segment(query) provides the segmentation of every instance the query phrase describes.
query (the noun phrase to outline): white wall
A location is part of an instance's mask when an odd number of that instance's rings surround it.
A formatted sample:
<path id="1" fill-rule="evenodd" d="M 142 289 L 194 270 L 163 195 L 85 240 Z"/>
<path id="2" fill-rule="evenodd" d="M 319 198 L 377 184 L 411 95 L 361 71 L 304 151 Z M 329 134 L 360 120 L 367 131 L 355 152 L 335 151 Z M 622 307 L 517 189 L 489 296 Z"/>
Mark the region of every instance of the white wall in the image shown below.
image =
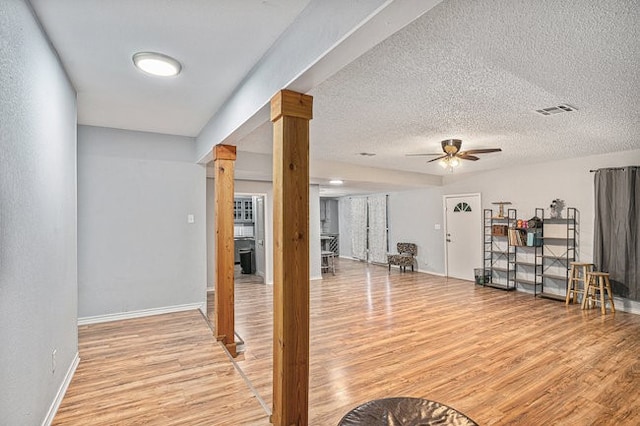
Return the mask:
<path id="1" fill-rule="evenodd" d="M 204 306 L 206 299 L 206 176 L 204 167 L 194 164 L 196 142 L 191 138 L 86 126 L 78 126 L 78 242 L 79 318 L 96 317 L 195 304 Z M 187 217 L 194 214 L 195 223 L 187 223 Z"/>
<path id="2" fill-rule="evenodd" d="M 389 251 L 395 253 L 397 242 L 412 242 L 418 245 L 417 265 L 419 270 L 440 275 L 444 274 L 444 263 L 443 236 L 444 230 L 442 200 L 442 188 L 436 187 L 389 194 L 388 201 L 389 243 Z M 435 229 L 436 224 L 440 224 L 440 230 Z"/>
<path id="3" fill-rule="evenodd" d="M 394 253 L 398 242 L 409 242 L 418 244 L 417 266 L 418 270 L 440 275 L 444 274 L 443 227 L 442 194 L 442 188 L 436 187 L 399 192 L 389 193 L 387 206 L 389 229 L 388 239 L 389 247 L 389 252 Z M 340 257 L 351 258 L 350 201 L 351 197 L 341 197 L 339 202 Z M 440 224 L 440 230 L 435 229 L 435 224 Z"/>
<path id="4" fill-rule="evenodd" d="M 75 92 L 26 2 L 19 0 L 0 1 L 0 146 L 0 423 L 4 425 L 38 425 L 50 421 L 77 360 L 77 324 L 76 113 Z M 53 350 L 56 366 L 53 372 Z"/>
<path id="5" fill-rule="evenodd" d="M 594 175 L 589 170 L 608 167 L 616 167 L 640 164 L 640 150 L 630 151 L 563 160 L 539 164 L 521 165 L 517 167 L 467 176 L 454 174 L 444 179 L 444 191 L 447 195 L 462 192 L 481 192 L 483 208 L 496 208 L 490 202 L 505 200 L 514 203 L 509 207 L 517 209 L 518 218 L 532 218 L 536 207 L 545 208 L 545 217 L 549 217 L 549 205 L 554 198 L 564 199 L 567 207 L 576 207 L 579 213 L 579 242 L 577 256 L 580 261 L 593 262 L 594 187 L 593 183 Z M 617 305 L 626 310 L 640 312 L 640 303 L 619 299 Z M 566 217 L 565 209 L 562 217 Z"/>
<path id="6" fill-rule="evenodd" d="M 444 178 L 444 186 L 389 194 L 389 238 L 391 251 L 398 240 L 418 243 L 420 271 L 444 274 L 443 207 L 442 195 L 481 193 L 483 208 L 497 208 L 490 203 L 496 201 L 510 201 L 519 218 L 528 219 L 534 216 L 536 206 L 545 208 L 545 217 L 549 216 L 549 205 L 552 199 L 559 198 L 565 200 L 567 206 L 577 208 L 579 212 L 579 237 L 578 260 L 591 263 L 593 256 L 594 190 L 592 169 L 640 164 L 640 150 L 631 151 L 563 160 L 540 164 L 522 165 L 512 168 L 474 174 L 450 175 Z M 340 221 L 341 255 L 349 258 L 351 251 L 349 225 L 348 196 L 340 199 Z M 615 305 L 623 310 L 640 313 L 640 303 L 618 298 Z M 441 224 L 441 230 L 435 230 L 435 224 Z M 566 210 L 562 213 L 566 218 Z"/>

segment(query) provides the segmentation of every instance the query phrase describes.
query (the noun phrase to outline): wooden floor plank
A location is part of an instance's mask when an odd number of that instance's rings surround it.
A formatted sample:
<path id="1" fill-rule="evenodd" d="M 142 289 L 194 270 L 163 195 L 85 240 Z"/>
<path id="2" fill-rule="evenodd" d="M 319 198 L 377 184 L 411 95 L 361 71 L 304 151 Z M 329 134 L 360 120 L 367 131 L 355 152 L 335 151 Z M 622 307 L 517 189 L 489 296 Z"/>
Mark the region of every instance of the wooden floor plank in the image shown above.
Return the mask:
<path id="1" fill-rule="evenodd" d="M 407 273 L 340 259 L 336 275 L 327 274 L 311 284 L 310 425 L 333 425 L 352 407 L 372 399 L 395 396 L 411 396 L 432 399 L 459 409 L 482 425 L 535 424 L 597 425 L 602 424 L 637 425 L 639 410 L 637 398 L 640 382 L 638 347 L 640 343 L 640 316 L 620 312 L 602 317 L 598 310 L 581 311 L 578 305 L 568 306 L 551 300 L 535 299 L 532 295 L 481 287 L 469 282 L 417 273 Z M 239 282 L 236 287 L 237 330 L 245 341 L 246 351 L 238 363 L 267 402 L 271 401 L 271 295 L 269 286 Z"/>
<path id="2" fill-rule="evenodd" d="M 602 316 L 598 309 L 583 311 L 576 305 L 568 306 L 552 300 L 536 299 L 530 295 L 477 286 L 469 282 L 367 265 L 340 259 L 336 275 L 326 274 L 323 280 L 311 282 L 310 425 L 335 425 L 348 410 L 371 399 L 395 396 L 411 396 L 435 400 L 456 408 L 483 425 L 639 425 L 640 416 L 640 316 L 619 312 Z M 268 417 L 197 312 L 189 312 L 80 327 L 81 363 L 53 424 L 60 425 L 269 425 Z M 272 381 L 272 286 L 260 284 L 253 276 L 239 276 L 236 282 L 236 329 L 245 342 L 245 352 L 236 361 L 263 399 L 270 405 Z"/>
<path id="3" fill-rule="evenodd" d="M 53 423 L 59 425 L 207 425 L 223 424 L 234 425 L 246 424 L 261 425 L 268 424 L 268 417 L 213 335 L 202 315 L 197 310 L 79 327 L 79 336 L 81 361 Z"/>

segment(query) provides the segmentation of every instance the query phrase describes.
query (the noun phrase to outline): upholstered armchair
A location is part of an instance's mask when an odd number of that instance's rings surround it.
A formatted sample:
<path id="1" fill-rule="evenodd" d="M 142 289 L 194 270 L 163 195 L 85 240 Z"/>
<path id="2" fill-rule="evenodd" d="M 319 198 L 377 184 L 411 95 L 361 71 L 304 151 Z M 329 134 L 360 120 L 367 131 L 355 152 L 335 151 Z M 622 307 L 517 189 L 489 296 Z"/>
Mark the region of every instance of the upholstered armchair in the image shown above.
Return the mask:
<path id="1" fill-rule="evenodd" d="M 417 254 L 417 245 L 413 243 L 408 243 L 398 242 L 397 245 L 397 250 L 398 254 L 391 254 L 391 253 L 387 255 L 388 263 L 389 270 L 391 270 L 391 265 L 397 265 L 402 270 L 406 271 L 406 267 L 410 266 L 412 271 L 414 271 L 414 267 L 415 257 Z"/>

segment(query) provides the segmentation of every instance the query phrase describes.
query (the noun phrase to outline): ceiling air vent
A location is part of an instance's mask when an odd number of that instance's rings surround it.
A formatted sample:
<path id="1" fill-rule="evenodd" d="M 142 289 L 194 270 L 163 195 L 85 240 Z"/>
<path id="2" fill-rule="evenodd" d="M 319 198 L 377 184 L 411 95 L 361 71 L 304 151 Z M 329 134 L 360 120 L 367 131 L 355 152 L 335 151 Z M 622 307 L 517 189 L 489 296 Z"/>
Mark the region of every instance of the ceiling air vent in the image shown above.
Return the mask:
<path id="1" fill-rule="evenodd" d="M 577 109 L 573 107 L 566 104 L 563 104 L 555 106 L 536 110 L 536 112 L 546 116 L 558 114 L 560 113 L 576 111 Z"/>

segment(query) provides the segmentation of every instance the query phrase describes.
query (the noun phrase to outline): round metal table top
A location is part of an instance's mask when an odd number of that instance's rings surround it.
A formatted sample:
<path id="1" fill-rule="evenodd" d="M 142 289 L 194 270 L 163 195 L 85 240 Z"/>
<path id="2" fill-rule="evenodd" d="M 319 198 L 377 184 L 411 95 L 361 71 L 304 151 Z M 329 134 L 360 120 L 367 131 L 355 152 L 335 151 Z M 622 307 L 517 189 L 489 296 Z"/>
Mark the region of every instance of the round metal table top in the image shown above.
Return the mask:
<path id="1" fill-rule="evenodd" d="M 467 426 L 479 426 L 475 422 L 462 413 L 450 407 L 440 403 L 419 398 L 397 397 L 370 401 L 355 408 L 346 414 L 337 426 L 419 426 L 442 425 Z"/>

